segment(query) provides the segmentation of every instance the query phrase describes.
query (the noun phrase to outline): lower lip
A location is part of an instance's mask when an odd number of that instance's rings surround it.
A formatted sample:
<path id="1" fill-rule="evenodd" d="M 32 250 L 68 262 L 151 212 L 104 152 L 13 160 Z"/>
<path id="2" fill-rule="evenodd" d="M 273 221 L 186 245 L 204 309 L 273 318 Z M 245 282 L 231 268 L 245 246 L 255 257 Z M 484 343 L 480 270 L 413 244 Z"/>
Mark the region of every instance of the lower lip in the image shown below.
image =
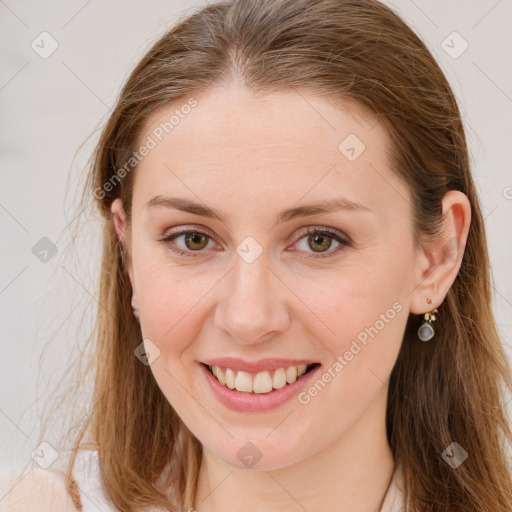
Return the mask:
<path id="1" fill-rule="evenodd" d="M 259 412 L 274 409 L 296 396 L 306 385 L 321 367 L 320 365 L 306 373 L 293 383 L 267 393 L 260 394 L 235 391 L 223 385 L 218 381 L 204 364 L 198 363 L 204 375 L 213 392 L 220 402 L 231 409 L 241 412 Z"/>

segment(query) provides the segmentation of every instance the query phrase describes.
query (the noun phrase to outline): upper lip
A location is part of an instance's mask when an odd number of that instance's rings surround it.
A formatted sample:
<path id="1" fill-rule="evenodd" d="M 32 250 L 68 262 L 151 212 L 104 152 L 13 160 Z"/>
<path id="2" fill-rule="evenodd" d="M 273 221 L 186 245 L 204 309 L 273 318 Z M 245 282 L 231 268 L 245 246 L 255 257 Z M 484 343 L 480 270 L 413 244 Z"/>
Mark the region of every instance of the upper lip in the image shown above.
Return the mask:
<path id="1" fill-rule="evenodd" d="M 251 373 L 257 373 L 262 371 L 288 367 L 303 364 L 308 365 L 317 363 L 317 361 L 302 359 L 289 359 L 267 358 L 254 361 L 246 361 L 238 358 L 230 357 L 221 357 L 219 358 L 213 358 L 202 361 L 203 364 L 214 366 L 218 366 L 240 371 L 245 371 Z"/>

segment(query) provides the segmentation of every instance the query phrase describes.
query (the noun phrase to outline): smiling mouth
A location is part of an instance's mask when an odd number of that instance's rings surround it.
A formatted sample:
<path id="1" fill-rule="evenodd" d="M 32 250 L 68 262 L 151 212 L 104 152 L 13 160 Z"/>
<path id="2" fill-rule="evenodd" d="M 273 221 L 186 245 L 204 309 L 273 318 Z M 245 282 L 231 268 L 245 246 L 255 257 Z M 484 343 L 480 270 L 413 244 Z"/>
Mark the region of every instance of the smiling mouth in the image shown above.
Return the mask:
<path id="1" fill-rule="evenodd" d="M 268 393 L 294 383 L 306 374 L 320 365 L 319 363 L 314 363 L 309 365 L 302 364 L 268 370 L 256 373 L 251 373 L 218 366 L 204 365 L 217 380 L 220 384 L 230 389 L 246 393 L 263 394 Z"/>

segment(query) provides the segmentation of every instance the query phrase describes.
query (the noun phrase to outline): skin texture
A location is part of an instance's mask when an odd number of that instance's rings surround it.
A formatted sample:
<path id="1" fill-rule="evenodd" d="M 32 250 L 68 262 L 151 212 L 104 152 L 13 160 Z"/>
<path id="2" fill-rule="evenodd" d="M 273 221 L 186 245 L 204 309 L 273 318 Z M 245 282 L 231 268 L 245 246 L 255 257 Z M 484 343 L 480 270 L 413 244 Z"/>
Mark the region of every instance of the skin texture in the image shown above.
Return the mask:
<path id="1" fill-rule="evenodd" d="M 289 91 L 256 98 L 240 84 L 213 88 L 197 96 L 198 104 L 142 161 L 135 172 L 132 219 L 128 226 L 120 198 L 111 205 L 119 240 L 128 248 L 126 260 L 143 336 L 157 345 L 161 353 L 150 366 L 155 378 L 167 399 L 204 447 L 195 507 L 201 512 L 238 510 L 241 502 L 246 510 L 286 511 L 315 510 L 375 511 L 390 480 L 393 463 L 385 432 L 387 382 L 401 346 L 408 313 L 421 314 L 440 306 L 457 274 L 463 254 L 446 253 L 447 240 L 460 239 L 459 250 L 464 247 L 470 223 L 470 204 L 462 192 L 450 191 L 443 200 L 445 236 L 418 251 L 414 249 L 409 188 L 390 170 L 387 162 L 388 138 L 384 128 L 353 103 L 342 110 L 311 94 Z M 293 399 L 272 411 L 246 413 L 231 411 L 217 401 L 196 363 L 211 357 L 230 356 L 252 361 L 267 357 L 302 358 L 320 362 L 325 372 L 366 327 L 375 325 L 383 314 L 389 321 L 307 405 Z M 372 211 L 340 211 L 299 218 L 277 225 L 273 220 L 282 209 L 342 197 L 364 204 Z M 144 204 L 157 195 L 187 198 L 221 211 L 224 222 L 164 207 L 145 208 Z M 191 257 L 177 255 L 160 239 L 180 228 L 201 230 L 210 236 L 197 252 L 186 246 L 184 235 L 173 242 Z M 307 226 L 333 229 L 353 242 L 344 248 L 334 239 L 323 251 L 332 257 L 313 259 L 319 246 L 308 240 Z M 237 246 L 249 235 L 264 249 L 261 255 L 250 265 L 236 253 Z M 337 148 L 349 134 L 356 134 L 366 149 L 352 162 Z M 236 454 L 249 441 L 262 453 L 259 462 L 249 470 Z M 141 142 L 177 108 L 174 104 L 151 119 L 140 135 Z M 392 320 L 385 313 L 396 306 Z"/>

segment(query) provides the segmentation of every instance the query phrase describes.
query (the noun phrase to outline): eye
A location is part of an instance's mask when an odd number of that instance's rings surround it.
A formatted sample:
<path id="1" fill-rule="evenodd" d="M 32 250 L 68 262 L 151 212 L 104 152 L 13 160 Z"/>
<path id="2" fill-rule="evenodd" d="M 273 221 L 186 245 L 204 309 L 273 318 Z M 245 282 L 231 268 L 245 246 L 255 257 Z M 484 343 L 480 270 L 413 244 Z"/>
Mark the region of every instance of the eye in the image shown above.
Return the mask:
<path id="1" fill-rule="evenodd" d="M 310 257 L 315 258 L 326 258 L 335 256 L 346 248 L 351 246 L 350 240 L 337 231 L 329 228 L 309 227 L 298 234 L 303 236 L 295 243 L 300 245 L 303 240 L 301 250 L 307 252 L 311 249 Z M 194 229 L 180 231 L 169 235 L 159 241 L 165 243 L 170 250 L 180 255 L 187 257 L 197 257 L 206 249 L 210 249 L 209 242 L 213 243 L 211 237 L 207 233 Z M 337 246 L 332 251 L 333 240 Z M 183 239 L 180 244 L 176 241 Z"/>
<path id="2" fill-rule="evenodd" d="M 306 235 L 300 238 L 297 243 L 299 244 L 304 240 L 301 249 L 308 252 L 308 249 L 312 249 L 313 253 L 310 257 L 315 258 L 326 258 L 335 256 L 346 248 L 351 246 L 351 242 L 340 233 L 334 230 L 327 228 L 308 227 L 306 230 Z M 337 245 L 334 250 L 329 250 L 333 244 L 333 240 Z"/>
<path id="3" fill-rule="evenodd" d="M 191 257 L 195 257 L 204 249 L 208 247 L 208 242 L 212 240 L 209 235 L 203 232 L 196 230 L 184 230 L 162 238 L 161 241 L 167 245 L 170 250 L 184 256 Z M 183 238 L 182 242 L 185 247 L 181 247 L 176 241 Z"/>

